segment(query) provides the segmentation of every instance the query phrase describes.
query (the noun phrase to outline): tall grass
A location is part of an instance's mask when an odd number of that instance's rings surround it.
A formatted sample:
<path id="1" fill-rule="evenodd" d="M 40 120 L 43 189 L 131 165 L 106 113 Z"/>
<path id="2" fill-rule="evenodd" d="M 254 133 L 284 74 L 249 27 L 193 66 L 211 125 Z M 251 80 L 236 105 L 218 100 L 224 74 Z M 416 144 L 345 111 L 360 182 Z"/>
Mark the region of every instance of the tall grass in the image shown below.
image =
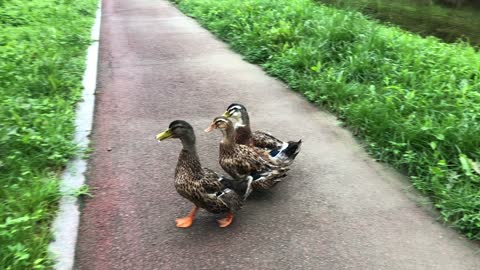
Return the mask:
<path id="1" fill-rule="evenodd" d="M 0 269 L 44 269 L 51 265 L 47 250 L 48 243 L 52 240 L 49 229 L 60 195 L 58 189 L 58 173 L 76 148 L 72 142 L 74 107 L 81 94 L 81 80 L 86 49 L 90 42 L 89 36 L 97 0 L 33 0 L 29 1 L 15 0 L 0 1 Z"/>
<path id="2" fill-rule="evenodd" d="M 339 10 L 306 0 L 177 0 L 180 9 L 199 20 L 203 25 L 230 44 L 232 48 L 243 54 L 248 61 L 262 65 L 267 72 L 285 81 L 294 90 L 303 93 L 307 99 L 334 112 L 357 134 L 363 138 L 369 151 L 376 159 L 389 163 L 410 176 L 413 184 L 417 189 L 432 197 L 444 220 L 467 235 L 470 239 L 480 239 L 480 117 L 480 55 L 468 44 L 445 44 L 434 38 L 423 38 L 394 27 L 385 26 L 356 12 Z"/>

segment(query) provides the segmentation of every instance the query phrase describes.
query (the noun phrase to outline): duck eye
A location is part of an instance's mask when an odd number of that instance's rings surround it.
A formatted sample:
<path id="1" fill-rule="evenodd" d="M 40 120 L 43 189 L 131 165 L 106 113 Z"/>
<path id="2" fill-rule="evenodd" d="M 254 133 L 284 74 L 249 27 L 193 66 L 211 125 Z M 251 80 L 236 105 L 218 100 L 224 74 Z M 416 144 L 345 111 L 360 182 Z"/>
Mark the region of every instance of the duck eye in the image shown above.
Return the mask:
<path id="1" fill-rule="evenodd" d="M 171 129 L 172 131 L 177 130 L 182 128 L 182 126 L 177 126 L 179 125 L 172 127 Z"/>
<path id="2" fill-rule="evenodd" d="M 215 125 L 218 127 L 220 127 L 225 126 L 223 125 L 227 122 L 226 121 L 222 119 L 218 119 L 220 120 L 215 121 Z"/>

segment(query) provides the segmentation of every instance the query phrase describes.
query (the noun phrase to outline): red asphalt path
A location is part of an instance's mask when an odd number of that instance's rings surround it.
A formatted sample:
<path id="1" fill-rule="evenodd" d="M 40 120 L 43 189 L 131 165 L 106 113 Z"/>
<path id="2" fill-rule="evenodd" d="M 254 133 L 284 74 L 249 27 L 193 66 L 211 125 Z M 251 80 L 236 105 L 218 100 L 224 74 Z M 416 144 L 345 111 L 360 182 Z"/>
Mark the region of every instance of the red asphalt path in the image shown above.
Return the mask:
<path id="1" fill-rule="evenodd" d="M 90 161 L 88 178 L 94 197 L 85 201 L 82 212 L 75 268 L 104 270 L 123 269 L 340 269 L 446 269 L 451 270 L 480 269 L 480 255 L 475 253 L 478 246 L 467 241 L 456 233 L 435 221 L 434 214 L 419 206 L 418 197 L 407 190 L 408 184 L 402 178 L 370 159 L 347 131 L 337 126 L 333 116 L 320 111 L 276 80 L 265 75 L 260 68 L 245 62 L 191 19 L 183 15 L 165 0 L 104 0 L 101 35 L 99 72 L 94 131 L 92 137 L 94 152 Z M 242 102 L 250 111 L 253 128 L 268 130 L 284 139 L 304 139 L 303 149 L 285 180 L 270 191 L 254 195 L 228 229 L 218 229 L 215 219 L 219 217 L 201 211 L 191 229 L 176 229 L 174 219 L 188 214 L 191 204 L 177 194 L 173 186 L 173 175 L 181 144 L 177 141 L 155 142 L 155 135 L 166 128 L 171 120 L 180 119 L 188 120 L 196 129 L 199 155 L 204 165 L 217 170 L 219 133 L 205 134 L 202 130 L 232 102 Z"/>

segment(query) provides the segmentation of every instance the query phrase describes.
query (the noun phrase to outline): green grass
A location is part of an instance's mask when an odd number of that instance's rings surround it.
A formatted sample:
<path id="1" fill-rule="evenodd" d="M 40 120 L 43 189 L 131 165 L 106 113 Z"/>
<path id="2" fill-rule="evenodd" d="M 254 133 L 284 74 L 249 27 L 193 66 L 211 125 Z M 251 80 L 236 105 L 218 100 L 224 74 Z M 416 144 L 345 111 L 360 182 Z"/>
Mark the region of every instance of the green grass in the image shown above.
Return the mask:
<path id="1" fill-rule="evenodd" d="M 199 20 L 204 26 L 226 41 L 249 61 L 261 65 L 268 73 L 285 81 L 294 90 L 303 93 L 307 99 L 334 112 L 346 125 L 363 139 L 370 153 L 378 160 L 390 163 L 401 171 L 409 175 L 414 186 L 432 198 L 443 219 L 472 239 L 480 239 L 480 153 L 480 55 L 467 44 L 445 44 L 434 38 L 423 38 L 394 27 L 385 26 L 357 12 L 340 10 L 305 0 L 177 0 L 180 9 Z"/>
<path id="2" fill-rule="evenodd" d="M 42 269 L 49 268 L 52 262 L 48 255 L 48 245 L 52 238 L 49 229 L 56 210 L 60 194 L 58 188 L 58 176 L 70 156 L 78 150 L 72 141 L 74 112 L 74 107 L 81 94 L 81 78 L 83 73 L 86 49 L 90 43 L 90 30 L 96 8 L 96 0 L 34 0 L 30 1 L 16 0 L 0 0 L 0 269 Z"/>

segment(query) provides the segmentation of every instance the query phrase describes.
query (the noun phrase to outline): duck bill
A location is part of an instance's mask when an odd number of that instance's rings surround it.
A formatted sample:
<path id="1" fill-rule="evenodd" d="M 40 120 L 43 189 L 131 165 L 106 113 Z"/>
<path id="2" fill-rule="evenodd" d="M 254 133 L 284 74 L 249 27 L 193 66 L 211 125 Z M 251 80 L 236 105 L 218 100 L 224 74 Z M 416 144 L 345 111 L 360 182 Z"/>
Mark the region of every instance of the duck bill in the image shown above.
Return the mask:
<path id="1" fill-rule="evenodd" d="M 163 141 L 164 140 L 172 137 L 172 133 L 170 129 L 168 129 L 163 132 L 156 135 L 156 139 L 159 141 Z"/>
<path id="2" fill-rule="evenodd" d="M 224 112 L 223 117 L 229 118 L 230 116 L 231 118 L 231 114 L 227 111 L 225 111 L 225 114 Z"/>
<path id="3" fill-rule="evenodd" d="M 215 125 L 213 122 L 208 128 L 204 130 L 204 131 L 208 133 L 209 132 L 213 131 L 215 129 Z"/>

